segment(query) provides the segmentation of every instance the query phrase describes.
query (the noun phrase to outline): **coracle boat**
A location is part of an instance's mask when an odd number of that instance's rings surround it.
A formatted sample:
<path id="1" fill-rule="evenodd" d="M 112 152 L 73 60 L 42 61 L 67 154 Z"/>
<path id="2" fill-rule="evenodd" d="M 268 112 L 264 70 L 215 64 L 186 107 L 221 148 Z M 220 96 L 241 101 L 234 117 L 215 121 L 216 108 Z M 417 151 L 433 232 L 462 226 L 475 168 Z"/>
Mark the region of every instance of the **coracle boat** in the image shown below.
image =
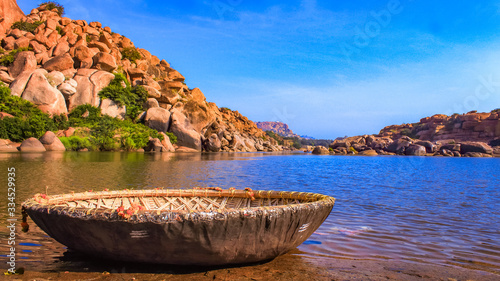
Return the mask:
<path id="1" fill-rule="evenodd" d="M 318 228 L 331 212 L 336 199 L 322 194 L 295 192 L 259 191 L 212 188 L 178 190 L 166 189 L 89 192 L 47 196 L 43 194 L 38 194 L 23 203 L 23 209 L 42 230 L 59 242 L 71 249 L 104 258 L 126 261 L 184 265 L 219 265 L 248 263 L 269 260 L 287 252 L 301 244 Z"/>

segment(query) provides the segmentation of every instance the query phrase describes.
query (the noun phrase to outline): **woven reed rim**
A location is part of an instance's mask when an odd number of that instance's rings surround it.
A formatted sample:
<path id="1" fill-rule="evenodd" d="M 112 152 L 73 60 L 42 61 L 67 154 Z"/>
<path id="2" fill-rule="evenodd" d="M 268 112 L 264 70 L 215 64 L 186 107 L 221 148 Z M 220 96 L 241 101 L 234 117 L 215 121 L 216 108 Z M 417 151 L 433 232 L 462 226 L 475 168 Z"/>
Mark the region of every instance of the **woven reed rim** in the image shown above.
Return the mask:
<path id="1" fill-rule="evenodd" d="M 258 190 L 254 191 L 250 189 L 243 190 L 212 188 L 199 188 L 195 189 L 161 189 L 139 190 L 103 191 L 64 194 L 48 196 L 44 194 L 38 194 L 22 203 L 23 208 L 50 213 L 56 213 L 78 217 L 114 219 L 113 214 L 118 214 L 118 210 L 99 208 L 73 207 L 65 206 L 55 206 L 58 204 L 63 204 L 68 201 L 104 199 L 134 197 L 181 197 L 185 198 L 194 197 L 204 197 L 213 198 L 218 197 L 241 198 L 268 199 L 285 199 L 298 200 L 301 202 L 284 205 L 264 206 L 245 208 L 246 207 L 221 209 L 214 211 L 191 211 L 179 210 L 177 211 L 165 210 L 158 211 L 154 210 L 135 210 L 134 215 L 139 216 L 160 216 L 169 213 L 186 214 L 184 215 L 214 213 L 221 214 L 233 212 L 243 212 L 263 210 L 278 210 L 286 208 L 318 207 L 322 205 L 333 205 L 336 200 L 332 197 L 315 193 L 280 191 L 268 191 Z"/>

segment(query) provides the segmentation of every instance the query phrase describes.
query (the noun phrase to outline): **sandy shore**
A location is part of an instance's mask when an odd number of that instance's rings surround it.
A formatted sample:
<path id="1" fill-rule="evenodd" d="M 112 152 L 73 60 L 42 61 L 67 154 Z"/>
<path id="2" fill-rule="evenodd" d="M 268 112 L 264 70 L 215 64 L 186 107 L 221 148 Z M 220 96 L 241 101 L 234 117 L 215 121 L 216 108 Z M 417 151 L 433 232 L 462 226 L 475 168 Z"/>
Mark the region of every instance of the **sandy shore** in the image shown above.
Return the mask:
<path id="1" fill-rule="evenodd" d="M 115 264 L 111 271 L 98 271 L 86 268 L 80 270 L 38 272 L 27 269 L 23 275 L 2 276 L 0 279 L 11 280 L 133 280 L 306 280 L 310 281 L 315 280 L 444 280 L 448 281 L 463 280 L 500 280 L 500 274 L 452 266 L 429 265 L 406 262 L 392 261 L 372 261 L 366 260 L 332 259 L 312 262 L 298 255 L 288 254 L 265 263 L 227 268 L 205 268 L 158 266 L 151 267 L 138 265 L 131 267 L 127 265 L 120 269 L 120 264 Z"/>

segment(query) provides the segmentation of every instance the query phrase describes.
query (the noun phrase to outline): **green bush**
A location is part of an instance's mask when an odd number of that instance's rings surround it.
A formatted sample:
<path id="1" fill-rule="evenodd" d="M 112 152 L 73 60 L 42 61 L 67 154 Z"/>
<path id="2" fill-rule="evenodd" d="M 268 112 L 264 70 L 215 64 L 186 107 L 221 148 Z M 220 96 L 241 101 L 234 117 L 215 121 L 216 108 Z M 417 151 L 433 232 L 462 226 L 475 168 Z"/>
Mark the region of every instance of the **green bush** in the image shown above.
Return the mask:
<path id="1" fill-rule="evenodd" d="M 47 10 L 51 10 L 55 8 L 58 10 L 58 15 L 61 16 L 64 14 L 64 7 L 60 4 L 56 2 L 52 1 L 47 1 L 49 2 L 44 2 L 39 5 L 39 7 L 43 5 L 46 5 L 45 9 Z"/>
<path id="2" fill-rule="evenodd" d="M 39 26 L 44 22 L 40 21 L 36 21 L 32 23 L 31 23 L 24 21 L 17 21 L 12 24 L 11 29 L 18 29 L 24 31 L 31 32 L 29 33 L 34 33 L 34 32 L 38 26 Z"/>
<path id="3" fill-rule="evenodd" d="M 7 67 L 13 63 L 16 54 L 24 51 L 28 51 L 32 49 L 29 47 L 24 47 L 22 48 L 14 49 L 7 54 L 3 54 L 0 58 L 0 65 L 6 66 Z"/>
<path id="4" fill-rule="evenodd" d="M 90 139 L 93 144 L 100 150 L 107 151 L 115 150 L 118 146 L 117 142 L 119 141 L 115 139 L 115 130 L 119 127 L 115 119 L 104 114 L 99 121 L 91 130 L 90 135 L 91 135 Z"/>
<path id="5" fill-rule="evenodd" d="M 169 137 L 170 141 L 172 144 L 176 144 L 177 142 L 177 138 L 174 134 L 170 132 L 169 132 L 164 133 Z M 162 137 L 160 140 L 164 139 L 163 138 L 164 137 L 160 135 Z"/>
<path id="6" fill-rule="evenodd" d="M 279 145 L 283 145 L 283 138 L 272 131 L 268 130 L 270 131 L 265 131 L 265 132 L 270 138 L 275 139 L 278 143 Z"/>
<path id="7" fill-rule="evenodd" d="M 77 151 L 84 149 L 94 150 L 95 149 L 91 143 L 88 138 L 76 136 L 71 136 L 69 137 L 59 137 L 59 138 L 63 144 L 65 146 L 66 150 Z"/>
<path id="8" fill-rule="evenodd" d="M 407 136 L 413 139 L 418 139 L 419 137 L 420 136 L 416 135 L 416 131 L 414 130 L 410 130 L 409 128 L 405 128 L 403 129 L 398 133 L 403 136 Z"/>
<path id="9" fill-rule="evenodd" d="M 124 48 L 121 52 L 122 56 L 122 59 L 127 59 L 130 61 L 135 63 L 135 61 L 141 59 L 142 57 L 140 53 L 136 48 L 132 47 L 126 47 L 128 48 Z"/>
<path id="10" fill-rule="evenodd" d="M 70 126 L 75 127 L 92 127 L 96 125 L 99 121 L 101 117 L 101 112 L 100 108 L 95 107 L 89 104 L 85 104 L 75 107 L 68 115 L 68 121 Z"/>
<path id="11" fill-rule="evenodd" d="M 54 131 L 66 129 L 69 127 L 85 127 L 91 130 L 78 136 L 73 136 L 60 139 L 68 150 L 80 150 L 84 148 L 91 150 L 115 150 L 120 148 L 129 150 L 142 148 L 146 146 L 150 137 L 163 140 L 163 135 L 157 131 L 148 127 L 143 124 L 137 124 L 130 120 L 120 120 L 106 115 L 102 115 L 100 109 L 87 104 L 78 106 L 69 113 L 67 118 L 64 114 L 51 116 L 43 112 L 31 103 L 19 97 L 11 95 L 10 89 L 4 85 L 0 83 L 0 112 L 4 112 L 13 115 L 13 117 L 6 117 L 0 120 L 0 139 L 9 139 L 16 142 L 20 142 L 30 137 L 40 138 L 47 131 Z M 177 143 L 177 137 L 171 133 L 166 133 L 172 143 Z"/>
<path id="12" fill-rule="evenodd" d="M 66 35 L 65 34 L 65 32 L 64 32 L 62 27 L 58 26 L 56 26 L 56 29 L 59 35 L 60 34 L 62 36 Z"/>
<path id="13" fill-rule="evenodd" d="M 13 118 L 7 117 L 0 120 L 0 138 L 5 139 L 9 139 L 13 141 L 19 142 L 31 137 L 39 138 L 47 131 L 56 131 L 63 128 L 68 123 L 64 123 L 64 118 L 60 115 L 51 116 L 43 112 L 31 103 L 19 97 L 11 95 L 11 90 L 2 83 L 0 86 L 0 112 L 4 112 L 13 115 Z"/>
<path id="14" fill-rule="evenodd" d="M 131 120 L 135 120 L 139 113 L 142 112 L 142 108 L 143 104 L 147 101 L 148 96 L 148 92 L 144 87 L 139 85 L 134 87 L 130 87 L 130 85 L 124 75 L 120 73 L 116 73 L 114 78 L 109 85 L 101 90 L 98 94 L 101 99 L 109 99 L 117 103 L 118 105 L 126 107 L 126 114 L 127 118 Z M 122 85 L 125 84 L 125 87 Z"/>

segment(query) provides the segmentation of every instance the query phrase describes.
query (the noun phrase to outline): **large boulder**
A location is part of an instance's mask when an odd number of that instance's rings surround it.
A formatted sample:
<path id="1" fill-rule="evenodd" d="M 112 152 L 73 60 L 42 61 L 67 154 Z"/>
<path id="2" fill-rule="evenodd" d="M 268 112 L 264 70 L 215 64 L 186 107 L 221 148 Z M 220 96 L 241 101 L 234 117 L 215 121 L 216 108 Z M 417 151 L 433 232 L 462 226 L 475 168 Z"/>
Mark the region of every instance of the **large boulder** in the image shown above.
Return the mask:
<path id="1" fill-rule="evenodd" d="M 80 68 L 77 72 L 73 79 L 77 82 L 76 93 L 68 98 L 69 104 L 69 111 L 76 107 L 80 105 L 86 104 L 90 104 L 94 106 L 99 107 L 100 103 L 100 99 L 98 93 L 111 82 L 114 78 L 114 74 L 104 71 L 98 71 L 94 69 L 88 69 Z"/>
<path id="2" fill-rule="evenodd" d="M 90 80 L 90 76 L 98 70 L 86 69 L 82 69 L 81 67 L 73 78 L 77 82 L 76 93 L 68 99 L 68 106 L 70 111 L 79 105 L 88 104 L 95 106 L 99 106 L 99 101 L 93 94 L 93 85 Z"/>
<path id="3" fill-rule="evenodd" d="M 422 156 L 426 155 L 427 152 L 426 147 L 416 144 L 410 144 L 405 150 L 405 155 L 418 156 Z"/>
<path id="4" fill-rule="evenodd" d="M 93 67 L 102 70 L 106 71 L 111 72 L 117 68 L 117 66 L 115 58 L 111 55 L 107 53 L 101 52 L 100 52 L 93 56 Z"/>
<path id="5" fill-rule="evenodd" d="M 146 102 L 144 103 L 143 107 L 146 111 L 147 110 L 151 108 L 153 108 L 160 107 L 160 106 L 157 100 L 153 98 L 148 98 Z"/>
<path id="6" fill-rule="evenodd" d="M 347 148 L 348 148 L 352 145 L 351 144 L 349 141 L 341 140 L 336 140 L 330 144 L 329 147 L 329 148 L 334 149 L 336 149 L 340 147 Z"/>
<path id="7" fill-rule="evenodd" d="M 429 141 L 418 141 L 414 143 L 425 147 L 427 153 L 432 153 L 436 152 L 438 147 L 431 142 Z"/>
<path id="8" fill-rule="evenodd" d="M 376 150 L 386 150 L 389 144 L 393 143 L 392 139 L 388 138 L 377 138 L 373 137 L 368 139 L 367 140 L 367 145 L 372 148 Z"/>
<path id="9" fill-rule="evenodd" d="M 358 153 L 358 155 L 363 156 L 377 156 L 378 154 L 375 150 L 369 149 L 368 150 L 364 150 Z"/>
<path id="10" fill-rule="evenodd" d="M 23 92 L 24 91 L 29 80 L 31 78 L 32 72 L 28 71 L 26 71 L 17 76 L 15 80 L 11 83 L 9 87 L 11 90 L 11 94 L 16 96 L 21 97 Z"/>
<path id="11" fill-rule="evenodd" d="M 64 95 L 66 99 L 70 99 L 68 98 L 76 93 L 76 87 L 74 87 L 71 83 L 65 82 L 58 86 L 58 90 Z M 74 85 L 77 85 L 76 80 Z M 72 79 L 71 79 L 71 80 L 75 81 Z"/>
<path id="12" fill-rule="evenodd" d="M 170 140 L 170 139 L 165 133 L 161 132 L 160 133 L 163 137 L 163 141 L 162 139 L 161 143 L 165 149 L 164 153 L 165 152 L 175 152 L 175 149 Z"/>
<path id="13" fill-rule="evenodd" d="M 39 140 L 42 144 L 45 147 L 46 151 L 64 151 L 66 150 L 63 144 L 57 136 L 51 131 L 47 131 Z"/>
<path id="14" fill-rule="evenodd" d="M 216 152 L 220 151 L 222 145 L 220 140 L 216 133 L 212 133 L 204 142 L 204 149 L 207 151 L 212 152 Z"/>
<path id="15" fill-rule="evenodd" d="M 44 152 L 47 150 L 46 149 L 43 145 L 38 139 L 32 137 L 23 141 L 19 147 L 19 150 L 23 152 Z"/>
<path id="16" fill-rule="evenodd" d="M 16 79 L 11 76 L 5 71 L 0 71 L 0 81 L 1 81 L 8 84 L 12 83 L 12 82 Z"/>
<path id="17" fill-rule="evenodd" d="M 405 151 L 408 146 L 410 146 L 411 142 L 404 138 L 401 138 L 393 142 L 387 146 L 386 150 L 390 152 L 402 155 L 405 154 Z"/>
<path id="18" fill-rule="evenodd" d="M 202 101 L 189 100 L 183 107 L 183 114 L 187 116 L 190 122 L 195 130 L 200 133 L 206 128 L 214 122 L 216 118 L 216 116 L 213 111 L 211 111 L 206 102 Z"/>
<path id="19" fill-rule="evenodd" d="M 121 120 L 124 120 L 126 116 L 126 108 L 127 107 L 118 105 L 116 102 L 109 99 L 106 99 L 102 100 L 100 105 L 101 111 L 102 114 L 110 116 L 115 118 L 115 117 Z"/>
<path id="20" fill-rule="evenodd" d="M 457 151 L 461 151 L 461 144 L 451 143 L 447 143 L 449 144 L 445 144 L 441 145 L 440 150 L 444 150 Z"/>
<path id="21" fill-rule="evenodd" d="M 0 139 L 0 152 L 17 152 L 19 144 L 18 143 L 14 143 L 11 141 L 7 139 Z"/>
<path id="22" fill-rule="evenodd" d="M 106 71 L 97 71 L 90 76 L 90 80 L 93 85 L 93 93 L 94 97 L 98 97 L 98 93 L 105 87 L 109 85 L 111 81 L 115 78 L 114 74 L 111 73 Z"/>
<path id="23" fill-rule="evenodd" d="M 43 68 L 44 68 L 48 71 L 54 71 L 52 70 L 62 71 L 73 68 L 74 62 L 70 55 L 67 53 L 64 54 L 59 56 L 54 57 L 43 64 Z"/>
<path id="24" fill-rule="evenodd" d="M 173 109 L 171 112 L 171 123 L 170 130 L 177 138 L 177 143 L 179 146 L 183 146 L 194 149 L 200 152 L 202 147 L 201 139 L 201 135 L 194 129 L 186 116 L 181 112 L 177 109 Z"/>
<path id="25" fill-rule="evenodd" d="M 150 139 L 147 145 L 144 149 L 144 151 L 149 152 L 161 152 L 166 151 L 165 147 L 162 145 L 161 141 L 157 138 L 154 138 Z"/>
<path id="26" fill-rule="evenodd" d="M 149 108 L 146 113 L 144 120 L 146 125 L 147 126 L 160 132 L 166 132 L 169 130 L 171 115 L 171 113 L 167 110 L 163 108 L 159 107 L 152 107 L 154 108 Z"/>
<path id="27" fill-rule="evenodd" d="M 312 154 L 321 155 L 323 155 L 330 154 L 329 149 L 325 148 L 327 147 L 321 146 L 317 146 L 313 149 Z"/>
<path id="28" fill-rule="evenodd" d="M 24 51 L 19 53 L 15 55 L 14 61 L 10 67 L 9 65 L 9 74 L 14 78 L 15 78 L 20 74 L 25 71 L 27 71 L 31 72 L 36 69 L 37 65 L 37 62 L 34 53 L 30 51 Z"/>
<path id="29" fill-rule="evenodd" d="M 69 51 L 70 49 L 69 43 L 66 41 L 60 41 L 55 47 L 53 51 L 52 56 L 56 57 L 59 56 L 63 55 Z"/>
<path id="30" fill-rule="evenodd" d="M 58 71 L 53 71 L 45 75 L 51 86 L 56 87 L 57 87 L 65 81 L 65 77 L 64 74 Z"/>
<path id="31" fill-rule="evenodd" d="M 0 22 L 0 34 L 4 34 L 11 26 L 14 22 L 22 20 L 25 16 L 23 12 L 19 7 L 16 0 L 4 0 L 0 1 L 0 18 L 2 19 Z"/>
<path id="32" fill-rule="evenodd" d="M 93 65 L 93 61 L 92 57 L 94 56 L 94 52 L 88 48 L 89 47 L 82 45 L 80 45 L 75 47 L 69 52 L 73 54 L 73 58 L 75 63 L 75 67 L 84 68 L 89 68 Z"/>
<path id="33" fill-rule="evenodd" d="M 490 146 L 485 143 L 481 142 L 462 142 L 461 145 L 460 152 L 461 154 L 465 154 L 469 152 L 474 152 L 488 154 L 492 154 L 493 150 Z"/>
<path id="34" fill-rule="evenodd" d="M 49 82 L 45 76 L 47 74 L 45 70 L 41 69 L 38 69 L 33 72 L 23 92 L 21 97 L 26 100 L 30 101 L 43 111 L 49 114 L 54 115 L 64 114 L 68 113 L 64 97 L 57 89 L 51 86 Z"/>

